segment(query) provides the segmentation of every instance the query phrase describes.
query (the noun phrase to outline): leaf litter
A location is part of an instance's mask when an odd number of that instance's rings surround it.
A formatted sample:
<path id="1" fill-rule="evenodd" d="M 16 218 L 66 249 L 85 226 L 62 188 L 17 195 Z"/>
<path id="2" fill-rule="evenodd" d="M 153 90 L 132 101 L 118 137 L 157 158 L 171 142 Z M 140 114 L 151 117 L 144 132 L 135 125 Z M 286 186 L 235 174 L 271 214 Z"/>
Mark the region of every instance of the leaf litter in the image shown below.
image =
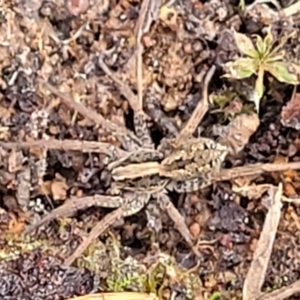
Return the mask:
<path id="1" fill-rule="evenodd" d="M 0 82 L 0 235 L 0 295 L 6 299 L 117 299 L 287 299 L 296 299 L 299 292 L 299 169 L 299 77 L 299 5 L 297 1 L 247 2 L 234 3 L 220 0 L 200 1 L 105 1 L 52 1 L 2 2 L 0 50 L 1 77 Z M 173 138 L 178 143 L 186 141 L 191 131 L 197 137 L 208 137 L 226 146 L 229 153 L 220 171 L 211 174 L 211 186 L 200 191 L 186 194 L 171 193 L 173 220 L 182 215 L 200 254 L 197 258 L 175 228 L 168 215 L 150 202 L 147 208 L 132 217 L 123 218 L 121 209 L 113 210 L 97 207 L 115 182 L 106 166 L 122 163 L 141 150 L 140 140 L 133 134 L 133 114 L 144 114 L 147 126 L 156 147 L 166 138 Z M 29 235 L 30 228 L 49 213 L 49 220 Z M 147 221 L 148 215 L 157 215 L 153 225 L 160 230 L 153 231 Z M 116 195 L 110 201 L 119 201 L 120 196 Z M 53 210 L 57 212 L 54 218 L 50 214 Z"/>

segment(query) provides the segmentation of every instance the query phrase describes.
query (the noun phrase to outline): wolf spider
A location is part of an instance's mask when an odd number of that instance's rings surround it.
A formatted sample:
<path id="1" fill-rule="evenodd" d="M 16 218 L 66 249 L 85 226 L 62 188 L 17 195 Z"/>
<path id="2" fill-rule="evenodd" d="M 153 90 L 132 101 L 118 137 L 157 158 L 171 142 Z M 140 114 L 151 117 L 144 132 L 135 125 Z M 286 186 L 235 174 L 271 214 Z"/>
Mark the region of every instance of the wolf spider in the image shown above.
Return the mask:
<path id="1" fill-rule="evenodd" d="M 0 143 L 5 148 L 41 146 L 50 149 L 82 150 L 84 152 L 99 152 L 107 155 L 107 169 L 112 175 L 113 180 L 108 195 L 96 195 L 91 197 L 75 198 L 67 201 L 27 229 L 24 233 L 28 233 L 54 219 L 59 217 L 72 215 L 79 210 L 94 206 L 114 208 L 117 209 L 107 216 L 95 226 L 95 230 L 91 232 L 89 241 L 98 236 L 117 219 L 135 214 L 146 206 L 151 197 L 156 198 L 160 207 L 166 211 L 175 224 L 178 230 L 197 255 L 199 254 L 194 246 L 194 242 L 183 218 L 171 202 L 167 194 L 167 190 L 174 190 L 179 193 L 196 191 L 211 184 L 209 175 L 218 171 L 227 153 L 227 148 L 207 138 L 195 138 L 191 137 L 194 131 L 207 109 L 207 86 L 214 72 L 214 66 L 209 70 L 206 76 L 203 89 L 203 97 L 186 126 L 174 139 L 163 139 L 159 147 L 155 148 L 146 124 L 146 116 L 143 110 L 143 102 L 139 101 L 130 88 L 119 80 L 108 68 L 100 56 L 99 65 L 103 70 L 115 83 L 119 87 L 120 91 L 127 99 L 134 111 L 134 122 L 135 134 L 105 119 L 99 114 L 87 108 L 82 104 L 74 101 L 51 85 L 45 82 L 41 82 L 49 91 L 61 99 L 65 104 L 84 116 L 109 129 L 119 140 L 123 149 L 105 143 L 97 142 L 62 140 L 42 140 L 30 142 L 6 143 Z M 78 255 L 88 246 L 87 242 L 79 247 L 72 256 L 67 259 L 66 263 L 71 264 Z M 145 97 L 153 97 L 148 88 Z"/>

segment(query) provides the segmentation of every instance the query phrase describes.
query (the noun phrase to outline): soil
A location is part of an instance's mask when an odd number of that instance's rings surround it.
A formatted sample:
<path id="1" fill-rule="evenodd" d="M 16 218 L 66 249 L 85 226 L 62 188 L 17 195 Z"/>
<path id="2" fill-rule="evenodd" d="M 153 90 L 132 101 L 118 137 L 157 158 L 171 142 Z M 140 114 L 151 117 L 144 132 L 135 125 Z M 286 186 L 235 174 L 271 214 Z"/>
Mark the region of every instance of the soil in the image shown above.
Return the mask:
<path id="1" fill-rule="evenodd" d="M 24 234 L 25 229 L 70 198 L 99 194 L 106 195 L 112 183 L 112 179 L 106 168 L 106 154 L 69 149 L 63 146 L 59 149 L 49 149 L 45 147 L 13 148 L 5 147 L 4 143 L 50 139 L 78 141 L 98 141 L 126 150 L 113 132 L 67 106 L 61 98 L 49 92 L 42 82 L 47 82 L 86 107 L 123 128 L 134 131 L 134 113 L 130 102 L 100 66 L 98 57 L 104 57 L 104 62 L 122 82 L 127 84 L 137 99 L 139 83 L 136 74 L 136 30 L 143 0 L 95 0 L 35 1 L 4 0 L 1 4 L 0 25 L 0 158 L 0 296 L 4 299 L 67 299 L 99 292 L 122 292 L 127 291 L 156 294 L 159 299 L 242 299 L 243 286 L 268 212 L 269 189 L 283 183 L 284 202 L 272 252 L 264 278 L 262 292 L 272 291 L 300 280 L 299 213 L 300 175 L 295 169 L 217 182 L 197 192 L 182 194 L 170 192 L 169 197 L 184 219 L 194 239 L 199 241 L 200 258 L 196 256 L 177 230 L 166 212 L 159 208 L 154 199 L 138 213 L 117 221 L 88 247 L 88 248 L 71 266 L 64 264 L 64 259 L 72 254 L 99 220 L 110 213 L 113 209 L 93 207 L 81 210 L 69 217 L 61 217 L 39 228 L 30 234 Z M 225 169 L 261 163 L 300 162 L 299 115 L 300 98 L 297 87 L 299 75 L 299 9 L 287 15 L 287 9 L 297 2 L 283 0 L 253 5 L 252 1 L 216 0 L 203 1 L 189 0 L 161 1 L 157 17 L 141 36 L 143 69 L 144 109 L 148 116 L 147 124 L 154 144 L 158 146 L 164 138 L 172 138 L 179 134 L 202 98 L 204 77 L 212 64 L 217 68 L 209 84 L 209 108 L 193 135 L 208 137 L 228 147 L 229 153 L 221 167 Z M 272 47 L 281 46 L 276 55 L 285 52 L 275 63 L 285 69 L 266 69 L 263 79 L 263 96 L 257 101 L 257 70 L 246 76 L 240 76 L 251 65 L 247 60 L 247 68 L 228 69 L 229 63 L 245 56 L 245 45 L 233 33 L 238 31 L 255 45 L 259 35 L 263 39 L 270 33 L 273 39 Z M 149 211 L 156 215 L 155 231 L 149 224 Z M 288 299 L 298 299 L 300 293 L 294 295 Z"/>

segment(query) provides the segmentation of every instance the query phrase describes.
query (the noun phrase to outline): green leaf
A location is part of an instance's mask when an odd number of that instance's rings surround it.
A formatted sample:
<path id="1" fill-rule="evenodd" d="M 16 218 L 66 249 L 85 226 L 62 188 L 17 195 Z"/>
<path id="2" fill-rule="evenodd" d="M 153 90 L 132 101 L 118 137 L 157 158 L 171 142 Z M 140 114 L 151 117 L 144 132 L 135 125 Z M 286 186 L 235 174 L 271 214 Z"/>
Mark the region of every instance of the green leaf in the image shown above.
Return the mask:
<path id="1" fill-rule="evenodd" d="M 279 61 L 282 61 L 284 59 L 285 55 L 285 50 L 281 50 L 281 51 L 274 53 L 276 52 L 271 52 L 266 58 L 264 62 L 265 63 L 267 64 L 272 63 Z"/>
<path id="2" fill-rule="evenodd" d="M 219 292 L 215 292 L 207 299 L 210 300 L 219 300 L 221 296 L 221 293 Z"/>
<path id="3" fill-rule="evenodd" d="M 288 35 L 283 36 L 279 41 L 279 44 L 275 47 L 270 50 L 270 56 L 276 56 L 276 52 L 277 54 L 281 48 L 287 43 L 288 39 L 293 38 L 291 37 L 295 37 L 296 33 L 297 34 L 295 30 L 293 31 Z"/>
<path id="4" fill-rule="evenodd" d="M 235 61 L 231 62 L 227 62 L 225 65 L 226 74 L 222 77 L 229 78 L 240 79 L 247 78 L 254 74 L 257 71 L 258 67 L 256 60 L 249 58 L 240 58 Z"/>
<path id="5" fill-rule="evenodd" d="M 260 58 L 264 57 L 265 49 L 266 48 L 265 45 L 264 41 L 261 36 L 257 35 L 255 35 L 256 37 L 256 48 Z"/>
<path id="6" fill-rule="evenodd" d="M 252 58 L 258 58 L 258 53 L 250 38 L 249 38 L 244 34 L 239 33 L 235 31 L 233 33 L 235 40 L 236 44 L 238 48 L 241 53 L 248 56 Z"/>
<path id="7" fill-rule="evenodd" d="M 263 52 L 262 52 L 265 57 L 267 57 L 271 52 L 273 46 L 274 40 L 271 30 L 271 26 L 269 26 L 267 30 L 267 34 L 264 39 L 264 47 Z"/>
<path id="8" fill-rule="evenodd" d="M 217 104 L 220 108 L 224 108 L 228 103 L 232 102 L 235 97 L 237 96 L 236 93 L 230 92 L 231 91 L 226 91 L 220 95 L 212 95 L 212 99 L 213 103 Z"/>
<path id="9" fill-rule="evenodd" d="M 260 58 L 267 58 L 271 52 L 273 45 L 273 36 L 271 32 L 271 27 L 268 27 L 267 31 L 267 35 L 266 35 L 263 40 L 262 37 L 258 35 L 254 35 L 256 36 L 256 48 L 259 54 L 260 54 Z"/>
<path id="10" fill-rule="evenodd" d="M 298 77 L 300 73 L 300 67 L 297 65 L 293 63 L 283 62 L 277 62 L 279 61 L 272 63 L 268 63 L 264 65 L 264 69 L 275 77 L 278 81 L 283 82 L 294 85 L 296 85 L 300 83 Z"/>

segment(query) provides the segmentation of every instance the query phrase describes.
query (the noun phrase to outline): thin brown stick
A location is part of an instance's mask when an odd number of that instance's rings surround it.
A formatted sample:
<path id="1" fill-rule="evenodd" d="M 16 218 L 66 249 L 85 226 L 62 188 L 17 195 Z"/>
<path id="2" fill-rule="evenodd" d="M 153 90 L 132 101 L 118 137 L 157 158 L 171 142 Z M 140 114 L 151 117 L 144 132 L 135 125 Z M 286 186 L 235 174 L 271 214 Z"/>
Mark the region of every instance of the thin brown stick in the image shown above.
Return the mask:
<path id="1" fill-rule="evenodd" d="M 265 294 L 261 295 L 257 300 L 283 300 L 292 296 L 296 294 L 300 293 L 300 280 L 297 280 L 297 281 L 287 286 L 281 288 L 272 292 Z"/>
<path id="2" fill-rule="evenodd" d="M 47 82 L 40 80 L 38 81 L 45 86 L 49 91 L 58 97 L 70 108 L 78 112 L 85 117 L 94 122 L 98 125 L 106 127 L 110 131 L 117 136 L 122 136 L 124 139 L 124 135 L 129 137 L 139 145 L 140 145 L 140 142 L 134 134 L 124 128 L 119 126 L 112 122 L 106 119 L 101 115 L 94 111 L 84 106 L 82 103 L 74 101 L 70 96 L 61 92 L 56 88 Z"/>
<path id="3" fill-rule="evenodd" d="M 122 208 L 118 208 L 107 215 L 100 221 L 95 225 L 89 234 L 82 242 L 77 248 L 74 253 L 65 260 L 65 264 L 67 265 L 71 265 L 88 247 L 92 242 L 94 240 L 103 233 L 106 229 L 123 216 L 123 210 Z"/>
<path id="4" fill-rule="evenodd" d="M 106 292 L 108 293 L 104 293 L 90 294 L 85 296 L 81 296 L 74 298 L 70 298 L 66 300 L 161 300 L 160 298 L 153 293 L 149 293 L 129 292 Z"/>
<path id="5" fill-rule="evenodd" d="M 277 189 L 273 186 L 270 191 L 272 203 L 266 216 L 262 232 L 261 232 L 257 247 L 253 255 L 252 261 L 244 282 L 243 291 L 243 300 L 251 300 L 256 299 L 260 296 L 262 287 L 264 282 L 267 269 L 272 251 L 279 222 L 280 221 L 282 204 L 281 199 L 282 194 L 283 190 L 282 183 L 280 183 Z"/>
<path id="6" fill-rule="evenodd" d="M 137 80 L 138 102 L 138 108 L 141 112 L 143 109 L 143 63 L 142 56 L 144 48 L 143 44 L 141 40 L 143 35 L 144 34 L 149 31 L 152 22 L 157 19 L 161 0 L 143 0 L 140 10 L 140 13 L 135 30 L 136 40 L 136 72 Z"/>
<path id="7" fill-rule="evenodd" d="M 183 142 L 187 139 L 192 135 L 206 113 L 207 112 L 209 103 L 208 102 L 208 87 L 216 69 L 217 68 L 213 65 L 206 74 L 203 87 L 202 98 L 199 102 L 192 115 L 188 121 L 185 126 L 178 135 L 175 140 L 175 143 L 179 144 Z"/>
<path id="8" fill-rule="evenodd" d="M 11 149 L 16 149 L 36 147 L 44 148 L 52 150 L 78 151 L 85 153 L 90 153 L 90 152 L 106 154 L 107 156 L 111 156 L 113 153 L 117 153 L 118 158 L 128 153 L 108 143 L 92 141 L 68 140 L 63 140 L 51 139 L 49 140 L 24 141 L 16 142 L 0 142 L 0 147 Z"/>
<path id="9" fill-rule="evenodd" d="M 275 163 L 257 164 L 253 164 L 246 166 L 238 167 L 231 169 L 223 169 L 218 172 L 219 173 L 212 174 L 212 182 L 215 182 L 228 180 L 240 177 L 247 176 L 259 175 L 266 172 L 274 172 L 290 170 L 300 169 L 300 162 L 291 162 L 287 163 Z"/>

